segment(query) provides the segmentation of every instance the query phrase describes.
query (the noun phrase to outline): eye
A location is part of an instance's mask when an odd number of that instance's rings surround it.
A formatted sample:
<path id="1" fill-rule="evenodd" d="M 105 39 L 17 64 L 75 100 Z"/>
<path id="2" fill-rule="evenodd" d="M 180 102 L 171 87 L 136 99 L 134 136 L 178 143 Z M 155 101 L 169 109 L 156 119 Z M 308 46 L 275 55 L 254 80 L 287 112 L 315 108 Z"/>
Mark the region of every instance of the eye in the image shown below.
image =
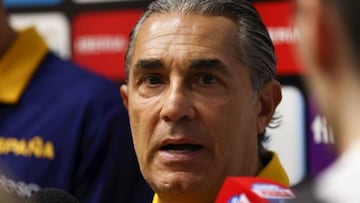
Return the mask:
<path id="1" fill-rule="evenodd" d="M 143 83 L 145 83 L 147 85 L 153 86 L 161 83 L 162 81 L 161 77 L 159 75 L 151 74 L 152 75 L 147 75 L 143 77 Z"/>
<path id="2" fill-rule="evenodd" d="M 140 95 L 141 95 L 146 98 L 148 98 L 158 94 L 162 91 L 165 86 L 166 82 L 165 77 L 164 79 L 163 75 L 156 73 L 147 73 L 141 76 L 140 76 L 138 81 L 136 87 Z"/>
<path id="3" fill-rule="evenodd" d="M 206 73 L 200 73 L 202 74 L 198 74 L 197 77 L 196 76 L 198 82 L 202 85 L 213 85 L 217 83 L 218 81 L 216 77 L 214 75 Z"/>

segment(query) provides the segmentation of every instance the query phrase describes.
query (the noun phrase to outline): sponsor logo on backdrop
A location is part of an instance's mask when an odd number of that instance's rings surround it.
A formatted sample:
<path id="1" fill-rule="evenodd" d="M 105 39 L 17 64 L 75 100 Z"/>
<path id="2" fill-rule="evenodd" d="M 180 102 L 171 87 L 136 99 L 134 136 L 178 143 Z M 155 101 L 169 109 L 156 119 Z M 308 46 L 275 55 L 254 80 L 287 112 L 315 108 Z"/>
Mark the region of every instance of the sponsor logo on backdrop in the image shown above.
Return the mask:
<path id="1" fill-rule="evenodd" d="M 86 55 L 110 53 L 123 53 L 127 47 L 127 40 L 125 36 L 119 34 L 117 35 L 106 34 L 102 35 L 85 35 L 78 38 L 75 42 L 75 52 L 81 54 Z"/>
<path id="2" fill-rule="evenodd" d="M 280 2 L 262 2 L 254 4 L 261 16 L 264 22 L 268 29 L 270 36 L 273 41 L 278 62 L 277 67 L 277 74 L 282 76 L 283 75 L 296 75 L 305 73 L 304 68 L 299 60 L 295 49 L 295 45 L 299 39 L 300 35 L 298 29 L 291 24 L 290 20 L 293 10 L 291 1 L 282 1 Z"/>
<path id="3" fill-rule="evenodd" d="M 140 8 L 139 10 L 124 10 L 114 11 L 83 13 L 75 17 L 72 26 L 72 51 L 73 55 L 72 59 L 77 63 L 90 70 L 96 73 L 116 82 L 121 82 L 125 80 L 125 72 L 124 65 L 125 61 L 124 58 L 128 43 L 128 38 L 129 34 L 142 12 Z"/>
<path id="4" fill-rule="evenodd" d="M 311 125 L 311 129 L 313 136 L 313 140 L 315 144 L 335 144 L 335 142 L 333 132 L 331 127 L 328 123 L 326 118 L 322 115 L 316 115 Z"/>
<path id="5" fill-rule="evenodd" d="M 314 98 L 310 95 L 308 103 L 308 119 L 309 125 L 308 133 L 309 165 L 309 171 L 311 176 L 315 177 L 319 174 L 333 162 L 336 158 L 336 154 L 334 146 L 335 142 L 332 130 L 327 120 L 323 115 L 319 113 L 319 110 L 314 102 Z"/>
<path id="6" fill-rule="evenodd" d="M 269 34 L 275 46 L 283 44 L 294 44 L 299 41 L 300 36 L 298 28 L 294 27 L 290 27 L 283 26 L 285 27 L 278 26 L 280 27 L 268 27 Z"/>

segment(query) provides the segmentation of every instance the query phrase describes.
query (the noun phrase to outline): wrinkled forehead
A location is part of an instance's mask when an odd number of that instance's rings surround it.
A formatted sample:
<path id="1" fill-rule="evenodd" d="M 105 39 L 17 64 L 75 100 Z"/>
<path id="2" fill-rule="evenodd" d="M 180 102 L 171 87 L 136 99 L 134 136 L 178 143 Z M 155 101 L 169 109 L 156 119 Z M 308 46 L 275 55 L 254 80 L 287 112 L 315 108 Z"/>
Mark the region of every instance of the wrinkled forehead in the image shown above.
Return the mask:
<path id="1" fill-rule="evenodd" d="M 215 34 L 218 30 L 220 34 L 225 31 L 235 31 L 236 25 L 228 18 L 221 16 L 210 16 L 194 14 L 183 14 L 175 12 L 170 13 L 153 14 L 146 19 L 140 29 L 140 31 L 144 30 L 150 34 L 156 33 L 160 35 L 171 30 L 172 31 L 181 34 L 191 34 L 194 30 L 199 31 L 203 30 L 209 34 Z M 232 30 L 228 29 L 232 27 Z M 222 29 L 227 28 L 226 30 Z"/>
<path id="2" fill-rule="evenodd" d="M 176 46 L 181 44 L 190 46 L 192 45 L 218 48 L 223 47 L 234 47 L 233 45 L 236 35 L 236 25 L 229 18 L 218 16 L 208 16 L 189 14 L 168 13 L 164 14 L 154 14 L 144 21 L 143 25 L 140 28 L 135 40 L 135 49 L 140 46 L 141 47 L 148 46 L 147 49 L 151 49 L 153 45 L 166 44 L 169 46 Z"/>
<path id="3" fill-rule="evenodd" d="M 151 17 L 144 22 L 143 26 L 139 31 L 135 42 L 130 64 L 130 70 L 159 70 L 176 70 L 183 73 L 194 70 L 206 69 L 209 70 L 223 70 L 219 72 L 230 72 L 230 67 L 240 66 L 240 62 L 237 57 L 234 44 L 236 27 L 234 23 L 226 18 L 221 17 L 170 15 L 161 14 Z"/>

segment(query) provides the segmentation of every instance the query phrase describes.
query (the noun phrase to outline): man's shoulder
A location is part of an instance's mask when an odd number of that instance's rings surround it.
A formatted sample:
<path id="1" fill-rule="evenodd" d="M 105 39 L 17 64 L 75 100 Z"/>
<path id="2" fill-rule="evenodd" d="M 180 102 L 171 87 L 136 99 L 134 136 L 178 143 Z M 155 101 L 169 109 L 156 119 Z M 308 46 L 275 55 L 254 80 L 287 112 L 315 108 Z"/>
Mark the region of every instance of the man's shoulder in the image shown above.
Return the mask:
<path id="1" fill-rule="evenodd" d="M 82 96 L 88 95 L 89 96 L 97 96 L 101 95 L 106 96 L 113 96 L 118 97 L 119 95 L 118 88 L 115 83 L 101 76 L 91 72 L 69 60 L 60 59 L 55 53 L 49 52 L 41 64 L 33 80 L 48 84 L 52 84 L 52 90 L 57 90 L 58 92 L 78 94 Z"/>
<path id="2" fill-rule="evenodd" d="M 67 77 L 67 82 L 71 79 L 76 79 L 75 81 L 81 82 L 92 83 L 103 85 L 110 85 L 111 87 L 112 83 L 109 80 L 88 70 L 84 67 L 81 66 L 70 60 L 65 60 L 60 58 L 55 54 L 51 52 L 49 52 L 45 58 L 41 66 L 50 66 L 52 71 L 57 74 L 63 75 Z"/>

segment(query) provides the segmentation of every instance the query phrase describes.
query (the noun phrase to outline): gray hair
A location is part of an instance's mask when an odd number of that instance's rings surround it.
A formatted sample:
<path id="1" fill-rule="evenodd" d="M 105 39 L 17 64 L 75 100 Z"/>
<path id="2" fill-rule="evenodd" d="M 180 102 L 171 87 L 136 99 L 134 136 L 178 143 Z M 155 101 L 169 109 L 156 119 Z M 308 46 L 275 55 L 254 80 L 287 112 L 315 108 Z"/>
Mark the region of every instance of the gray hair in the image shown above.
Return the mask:
<path id="1" fill-rule="evenodd" d="M 258 91 L 268 81 L 275 79 L 276 73 L 276 59 L 274 51 L 274 47 L 267 30 L 255 8 L 250 3 L 245 0 L 154 0 L 148 7 L 145 12 L 137 23 L 130 35 L 130 40 L 125 57 L 126 63 L 126 72 L 128 75 L 130 59 L 132 55 L 135 39 L 141 26 L 147 18 L 154 14 L 162 14 L 175 12 L 186 15 L 187 14 L 203 15 L 208 16 L 223 16 L 233 21 L 238 26 L 236 48 L 237 56 L 241 62 L 248 66 L 251 76 L 252 85 L 255 91 Z"/>

